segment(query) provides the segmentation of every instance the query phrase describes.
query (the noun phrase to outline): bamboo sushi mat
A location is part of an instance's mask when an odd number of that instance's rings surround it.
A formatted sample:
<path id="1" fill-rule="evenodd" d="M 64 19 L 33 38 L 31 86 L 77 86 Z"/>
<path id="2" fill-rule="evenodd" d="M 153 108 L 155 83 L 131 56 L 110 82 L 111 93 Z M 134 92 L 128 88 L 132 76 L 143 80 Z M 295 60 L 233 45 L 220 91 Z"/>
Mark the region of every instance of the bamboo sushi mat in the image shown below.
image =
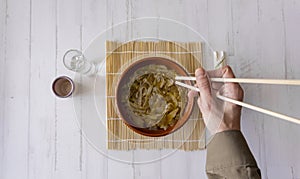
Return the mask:
<path id="1" fill-rule="evenodd" d="M 189 120 L 180 129 L 169 135 L 161 137 L 148 137 L 136 133 L 125 125 L 119 117 L 115 105 L 115 88 L 118 78 L 122 72 L 131 62 L 144 56 L 162 56 L 173 60 L 185 67 L 188 72 L 193 75 L 196 68 L 202 65 L 202 58 L 201 43 L 199 42 L 182 43 L 166 41 L 133 41 L 125 43 L 122 43 L 114 41 L 106 41 L 106 90 L 107 94 L 106 98 L 107 108 L 107 148 L 113 150 L 123 150 L 146 149 L 178 149 L 188 151 L 204 149 L 205 147 L 205 126 L 198 108 L 194 104 L 194 110 Z"/>

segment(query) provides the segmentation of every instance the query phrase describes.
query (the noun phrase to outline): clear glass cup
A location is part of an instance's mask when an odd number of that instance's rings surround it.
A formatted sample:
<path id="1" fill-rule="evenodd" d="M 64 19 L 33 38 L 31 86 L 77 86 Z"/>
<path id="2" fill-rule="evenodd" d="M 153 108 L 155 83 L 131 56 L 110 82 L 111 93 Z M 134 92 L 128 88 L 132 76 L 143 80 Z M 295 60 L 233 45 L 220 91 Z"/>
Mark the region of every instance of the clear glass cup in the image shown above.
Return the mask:
<path id="1" fill-rule="evenodd" d="M 96 68 L 94 63 L 88 61 L 85 57 L 81 51 L 74 49 L 69 49 L 64 55 L 63 60 L 64 66 L 68 69 L 72 71 L 77 72 L 81 74 L 88 75 L 92 75 L 96 73 Z"/>

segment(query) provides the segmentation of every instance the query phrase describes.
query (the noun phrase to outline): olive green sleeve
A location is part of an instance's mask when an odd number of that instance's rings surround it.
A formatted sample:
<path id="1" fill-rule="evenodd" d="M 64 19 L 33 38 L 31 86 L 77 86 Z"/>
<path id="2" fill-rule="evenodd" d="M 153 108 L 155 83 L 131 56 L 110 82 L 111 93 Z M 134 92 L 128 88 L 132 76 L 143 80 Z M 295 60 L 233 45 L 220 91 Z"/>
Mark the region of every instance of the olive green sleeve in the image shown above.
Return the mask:
<path id="1" fill-rule="evenodd" d="M 241 179 L 246 178 L 255 178 L 253 179 L 261 178 L 261 174 L 259 169 L 253 156 L 243 135 L 240 131 L 236 130 L 232 130 L 230 131 L 226 131 L 217 133 L 207 147 L 206 173 L 209 179 L 228 178 L 232 179 L 237 178 Z"/>

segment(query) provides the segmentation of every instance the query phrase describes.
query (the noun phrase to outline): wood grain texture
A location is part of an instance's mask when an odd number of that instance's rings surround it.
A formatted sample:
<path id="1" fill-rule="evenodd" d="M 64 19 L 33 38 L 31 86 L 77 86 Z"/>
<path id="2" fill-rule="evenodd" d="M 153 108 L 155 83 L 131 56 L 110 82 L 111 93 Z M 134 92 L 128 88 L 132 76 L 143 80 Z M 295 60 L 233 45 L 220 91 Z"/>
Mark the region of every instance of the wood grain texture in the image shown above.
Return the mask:
<path id="1" fill-rule="evenodd" d="M 106 26 L 107 13 L 106 11 L 107 1 L 88 0 L 84 0 L 82 3 L 82 48 L 85 49 L 96 36 L 101 32 L 105 30 Z M 108 167 L 107 163 L 108 159 L 103 155 L 102 155 L 94 148 L 83 138 L 82 143 L 82 171 L 81 178 L 99 178 L 104 179 L 108 178 Z"/>
<path id="2" fill-rule="evenodd" d="M 1 0 L 0 3 L 1 4 L 0 9 L 0 85 L 1 83 L 0 92 L 0 106 L 2 106 L 0 109 L 0 178 L 4 178 L 3 174 L 4 172 L 4 162 L 3 164 L 4 158 L 4 112 L 5 114 L 4 107 L 5 103 L 4 102 L 5 97 L 4 96 L 4 92 L 5 90 L 3 86 L 5 81 L 5 68 L 6 48 L 6 15 L 7 11 L 6 7 L 6 2 L 5 0 Z"/>
<path id="3" fill-rule="evenodd" d="M 159 178 L 205 178 L 205 151 L 191 152 L 177 152 L 159 161 L 145 165 L 126 164 L 107 159 L 85 142 L 76 123 L 71 99 L 62 100 L 54 98 L 50 90 L 50 85 L 54 77 L 63 74 L 74 75 L 63 67 L 62 56 L 67 49 L 73 48 L 84 49 L 95 35 L 109 27 L 126 20 L 147 16 L 170 18 L 184 23 L 195 29 L 207 39 L 214 49 L 228 52 L 228 62 L 238 77 L 259 78 L 277 78 L 300 79 L 300 49 L 299 45 L 300 41 L 300 2 L 293 0 L 238 1 L 228 0 L 171 0 L 138 1 L 130 0 L 111 0 L 107 1 L 83 0 L 44 1 L 30 0 L 21 1 L 11 0 L 0 0 L 0 161 L 0 178 L 6 179 L 15 178 Z M 242 130 L 258 162 L 264 178 L 300 178 L 300 159 L 298 153 L 300 146 L 298 139 L 300 135 L 299 126 L 281 121 L 243 108 Z M 300 98 L 299 87 L 274 87 L 266 85 L 243 84 L 246 102 L 298 117 L 300 116 L 299 105 Z M 131 151 L 124 153 L 109 151 L 115 155 L 125 155 L 136 161 L 143 155 L 143 151 Z M 125 32 L 128 38 L 138 31 L 131 31 L 132 27 L 140 29 L 131 24 Z M 156 156 L 163 151 L 156 151 L 147 155 Z M 158 28 L 155 33 L 159 34 Z"/>
<path id="4" fill-rule="evenodd" d="M 55 99 L 49 87 L 55 75 L 56 61 L 55 63 L 56 53 L 56 46 L 55 37 L 56 33 L 55 29 L 56 15 L 56 6 L 55 1 L 40 1 L 32 0 L 31 4 L 30 49 L 31 58 L 30 69 L 30 97 L 29 101 L 30 107 L 30 118 L 28 142 L 28 163 L 29 167 L 28 172 L 28 178 L 53 178 L 54 174 L 54 170 L 55 154 L 54 150 L 55 138 Z M 40 25 L 47 20 L 48 24 Z M 53 111 L 50 113 L 47 111 Z"/>
<path id="5" fill-rule="evenodd" d="M 83 142 L 80 129 L 77 124 L 72 102 L 71 98 L 63 100 L 56 98 L 55 105 L 56 106 L 55 111 L 56 114 L 55 119 L 55 163 L 54 161 L 55 178 L 72 178 L 77 179 L 82 177 L 82 148 Z M 57 46 L 56 53 L 56 76 L 61 75 L 65 75 L 73 77 L 73 73 L 69 71 L 63 66 L 62 59 L 63 55 L 69 48 L 82 49 L 82 4 L 81 0 L 71 1 L 73 0 L 66 0 L 64 1 L 57 1 L 56 8 L 56 42 Z"/>
<path id="6" fill-rule="evenodd" d="M 2 176 L 4 179 L 9 178 L 17 178 L 21 176 L 28 177 L 29 164 L 28 151 L 29 150 L 28 146 L 29 138 L 28 140 L 30 117 L 30 106 L 29 102 L 30 98 L 30 65 L 31 61 L 30 44 L 30 24 L 31 4 L 29 0 L 21 2 L 15 1 L 7 1 L 6 7 L 5 34 L 5 48 L 4 63 L 5 67 L 4 72 L 4 83 L 1 84 L 1 88 L 5 87 L 4 90 L 4 104 L 1 108 L 5 109 L 3 117 L 4 121 L 3 126 L 4 139 L 3 144 L 3 155 L 2 164 L 3 162 Z M 14 168 L 19 168 L 17 173 Z"/>
<path id="7" fill-rule="evenodd" d="M 131 5 L 131 1 L 127 0 L 114 0 L 112 1 L 107 1 L 106 8 L 106 28 L 112 27 L 117 24 L 123 22 L 123 21 L 131 19 L 131 13 L 130 11 L 132 10 Z M 110 178 L 116 178 L 114 179 L 123 178 L 133 178 L 135 177 L 134 172 L 134 165 L 132 164 L 125 164 L 112 160 L 109 159 L 107 163 L 107 177 Z M 127 155 L 129 160 L 132 160 L 132 156 L 134 152 L 134 151 L 123 152 L 115 151 L 110 151 L 109 150 L 108 155 L 112 155 L 114 156 L 119 155 L 124 156 L 122 155 Z M 128 27 L 125 32 L 126 36 L 130 36 L 131 32 Z M 118 172 L 114 172 L 116 168 L 119 168 Z M 115 33 L 113 29 L 111 36 Z"/>
<path id="8" fill-rule="evenodd" d="M 285 73 L 285 50 L 285 46 L 284 19 L 282 15 L 283 12 L 281 8 L 284 7 L 282 2 L 263 2 L 258 1 L 254 3 L 244 2 L 245 3 L 234 4 L 234 17 L 239 17 L 235 22 L 234 30 L 236 34 L 235 50 L 236 54 L 235 62 L 230 62 L 236 65 L 235 69 L 240 76 L 255 77 L 262 77 L 266 78 L 269 76 L 282 78 L 286 78 Z M 288 147 L 291 145 L 286 145 L 286 141 L 285 137 L 292 138 L 299 135 L 294 132 L 291 134 L 285 128 L 298 127 L 288 123 L 280 122 L 275 118 L 268 117 L 264 115 L 254 113 L 254 112 L 244 109 L 243 118 L 243 129 L 249 144 L 258 160 L 264 177 L 268 178 L 270 174 L 275 172 L 279 174 L 280 170 L 276 171 L 272 168 L 277 165 L 280 160 L 289 161 L 280 156 L 288 154 L 282 151 L 293 151 L 293 147 Z M 291 104 L 292 97 L 289 95 L 286 87 L 273 87 L 266 85 L 243 85 L 245 90 L 245 101 L 262 106 L 268 107 L 273 110 L 292 115 L 294 114 L 286 105 Z M 269 9 L 267 6 L 271 3 L 273 8 Z M 287 156 L 296 156 L 294 153 Z M 290 168 L 295 168 L 291 164 Z M 297 65 L 297 62 L 292 63 Z M 283 138 L 279 136 L 285 136 Z M 285 175 L 288 176 L 287 172 Z"/>

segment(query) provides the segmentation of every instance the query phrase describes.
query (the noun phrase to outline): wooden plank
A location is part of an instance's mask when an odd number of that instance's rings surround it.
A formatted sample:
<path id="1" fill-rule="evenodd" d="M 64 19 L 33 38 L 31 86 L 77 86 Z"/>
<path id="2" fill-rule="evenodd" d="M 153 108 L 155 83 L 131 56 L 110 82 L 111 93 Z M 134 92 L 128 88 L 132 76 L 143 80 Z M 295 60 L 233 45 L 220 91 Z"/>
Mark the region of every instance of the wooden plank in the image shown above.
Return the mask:
<path id="1" fill-rule="evenodd" d="M 161 174 L 161 178 L 187 178 L 187 172 L 189 169 L 189 163 L 187 160 L 186 155 L 187 153 L 179 151 L 178 151 L 172 155 L 165 158 L 161 161 L 161 169 L 162 173 Z M 172 171 L 171 168 L 177 172 L 170 172 Z"/>
<path id="2" fill-rule="evenodd" d="M 55 154 L 54 150 L 55 126 L 55 98 L 50 89 L 50 84 L 55 76 L 56 54 L 56 31 L 55 27 L 56 23 L 56 2 L 51 0 L 44 1 L 32 0 L 31 5 L 31 44 L 30 48 L 31 58 L 30 79 L 30 109 L 29 154 L 29 170 L 28 178 L 53 178 L 54 174 L 54 163 Z"/>
<path id="3" fill-rule="evenodd" d="M 29 122 L 30 110 L 29 97 L 30 88 L 29 84 L 30 76 L 30 65 L 31 61 L 30 46 L 30 0 L 21 2 L 13 0 L 11 1 L 7 1 L 6 8 L 5 46 L 4 65 L 4 77 L 5 79 L 3 84 L 4 88 L 4 103 L 3 107 L 4 111 L 3 120 L 3 132 L 4 138 L 3 161 L 2 178 L 19 178 L 19 176 L 28 177 L 28 146 Z"/>
<path id="4" fill-rule="evenodd" d="M 299 178 L 292 174 L 293 173 L 291 168 L 285 165 L 274 165 L 276 166 L 271 166 L 267 169 L 273 172 L 269 172 L 268 177 L 273 178 L 293 178 L 291 179 L 297 178 Z"/>
<path id="5" fill-rule="evenodd" d="M 7 15 L 6 4 L 7 4 L 5 0 L 1 0 L 0 3 L 1 4 L 0 9 L 0 84 L 4 85 L 5 79 L 5 65 L 6 39 L 6 13 Z M 1 105 L 0 114 L 0 178 L 4 178 L 3 173 L 4 173 L 3 169 L 4 163 L 3 164 L 4 156 L 4 108 L 4 101 L 5 97 L 4 94 L 5 88 L 1 86 L 0 91 L 0 107 Z"/>
<path id="6" fill-rule="evenodd" d="M 206 150 L 201 150 L 203 151 L 198 151 L 188 152 L 186 156 L 187 157 L 187 161 L 189 161 L 188 166 L 187 177 L 185 178 L 198 179 L 196 178 L 206 179 L 207 177 L 205 171 L 206 152 Z"/>
<path id="7" fill-rule="evenodd" d="M 205 168 L 205 163 L 206 151 L 185 152 L 181 151 L 176 151 L 175 153 L 167 157 L 162 159 L 161 163 L 162 167 L 161 169 L 162 175 L 161 173 L 161 178 L 189 178 L 193 179 L 200 178 L 208 178 L 206 177 Z"/>
<path id="8" fill-rule="evenodd" d="M 286 39 L 285 44 L 286 42 L 285 53 L 285 70 L 286 74 L 285 75 L 287 79 L 300 79 L 300 72 L 299 68 L 300 64 L 299 55 L 300 57 L 300 52 L 298 44 L 300 43 L 300 36 L 296 35 L 298 34 L 298 30 L 300 30 L 300 2 L 292 1 L 288 1 L 283 3 L 283 10 L 284 28 Z M 291 115 L 296 116 L 300 116 L 300 112 L 295 105 L 299 102 L 300 96 L 293 94 L 296 94 L 299 89 L 298 87 L 289 87 L 288 90 L 289 94 L 295 95 L 291 98 L 289 98 L 289 107 L 288 107 L 291 111 Z"/>
<path id="9" fill-rule="evenodd" d="M 231 18 L 230 14 L 231 12 L 230 1 L 225 1 L 213 0 L 208 2 L 207 6 L 208 20 L 207 24 L 208 28 L 208 40 L 213 49 L 217 51 L 221 51 L 222 50 L 226 52 L 230 52 L 230 49 L 232 44 L 230 44 L 230 38 L 229 34 L 231 33 Z"/>
<path id="10" fill-rule="evenodd" d="M 90 43 L 99 35 L 106 30 L 107 26 L 107 3 L 109 2 L 100 1 L 86 0 L 88 1 L 83 1 L 82 8 L 82 19 L 83 17 L 82 23 L 83 27 L 82 34 L 82 45 L 83 49 L 87 48 Z"/>
<path id="11" fill-rule="evenodd" d="M 232 1 L 220 1 L 215 0 L 211 1 L 208 1 L 207 5 L 208 21 L 207 25 L 208 27 L 208 36 L 207 40 L 211 46 L 212 51 L 217 51 L 218 60 L 214 59 L 214 55 L 211 56 L 212 59 L 206 60 L 205 68 L 209 69 L 213 69 L 217 67 L 224 66 L 224 65 L 230 56 L 234 55 L 234 41 L 235 35 L 233 32 L 233 24 L 232 5 Z M 220 51 L 224 51 L 226 57 L 223 64 L 217 65 L 222 61 L 220 57 L 221 55 Z"/>
<path id="12" fill-rule="evenodd" d="M 284 24 L 286 39 L 285 56 L 286 68 L 286 78 L 290 79 L 300 79 L 300 71 L 299 69 L 300 63 L 299 59 L 300 55 L 299 45 L 300 41 L 300 36 L 298 35 L 300 28 L 300 1 L 283 1 L 283 14 Z M 286 150 L 288 154 L 287 158 L 284 160 L 291 161 L 287 167 L 290 168 L 291 178 L 300 178 L 300 156 L 296 153 L 300 148 L 300 144 L 296 141 L 300 135 L 299 126 L 295 125 L 289 125 L 287 134 L 282 137 L 283 146 L 287 145 L 286 146 Z M 298 95 L 300 87 L 288 87 L 287 91 L 288 95 L 288 104 L 289 114 L 294 115 L 292 116 L 300 117 L 300 112 L 298 107 L 300 99 L 300 95 Z"/>
<path id="13" fill-rule="evenodd" d="M 228 59 L 228 63 L 232 66 L 237 77 L 244 77 L 253 78 L 259 76 L 258 70 L 254 70 L 259 67 L 260 49 L 260 39 L 259 35 L 260 31 L 259 26 L 260 13 L 259 4 L 256 2 L 237 2 L 232 4 L 232 8 L 233 27 L 232 27 L 235 35 L 234 44 L 234 55 L 232 59 Z"/>
<path id="14" fill-rule="evenodd" d="M 133 178 L 135 177 L 133 171 L 134 171 L 133 166 L 132 164 L 128 163 L 123 163 L 119 161 L 112 160 L 108 160 L 108 171 L 107 178 L 118 179 L 129 178 Z M 109 153 L 114 152 L 113 156 L 114 155 L 115 157 L 117 152 L 118 153 L 123 156 L 127 154 L 128 154 L 128 152 L 120 151 L 109 151 Z"/>
<path id="15" fill-rule="evenodd" d="M 300 38 L 298 34 L 299 33 L 300 25 L 300 3 L 299 1 L 295 1 L 289 0 L 291 1 L 284 1 L 282 5 L 282 13 L 284 26 L 285 38 L 286 36 L 285 43 L 285 58 L 286 62 L 285 66 L 286 74 L 286 78 L 291 78 L 300 79 L 300 70 L 299 72 L 300 61 L 299 59 L 300 53 L 298 44 L 300 43 Z"/>
<path id="16" fill-rule="evenodd" d="M 284 20 L 282 17 L 282 2 L 276 1 L 259 1 L 260 16 L 259 21 L 260 32 L 259 34 L 261 47 L 259 67 L 261 67 L 256 69 L 264 72 L 260 74 L 264 77 L 272 76 L 272 77 L 285 78 L 285 66 L 284 68 L 285 60 L 285 43 Z M 260 124 L 264 126 L 264 137 L 264 142 L 262 150 L 264 150 L 266 161 L 264 167 L 268 168 L 274 165 L 276 161 L 284 160 L 282 163 L 288 162 L 284 158 L 284 154 L 288 155 L 288 153 L 283 154 L 282 151 L 286 150 L 286 146 L 283 146 L 280 138 L 288 134 L 288 127 L 289 123 L 279 121 L 275 118 L 271 118 L 263 115 L 263 121 L 259 121 Z M 262 106 L 267 106 L 274 111 L 280 111 L 283 113 L 288 113 L 289 109 L 287 108 L 288 100 L 287 87 L 275 87 L 267 86 L 261 88 L 262 99 L 257 100 L 261 102 Z M 267 170 L 262 172 L 266 178 L 271 174 L 269 170 Z M 273 171 L 271 172 L 279 175 L 280 171 Z M 272 8 L 268 8 L 271 2 Z"/>
<path id="17" fill-rule="evenodd" d="M 243 2 L 239 3 L 235 3 L 234 10 L 234 17 L 239 17 L 235 22 L 235 31 L 237 34 L 236 47 L 235 51 L 238 58 L 235 69 L 239 76 L 256 77 L 267 77 L 269 76 L 281 78 L 285 78 L 285 72 L 284 65 L 285 61 L 284 57 L 288 54 L 285 50 L 286 48 L 285 42 L 284 21 L 281 8 L 284 7 L 282 2 L 262 2 L 258 1 L 255 3 Z M 288 154 L 290 150 L 286 145 L 286 138 L 293 138 L 299 134 L 293 132 L 294 136 L 292 137 L 286 129 L 290 124 L 281 122 L 274 118 L 270 118 L 245 109 L 243 111 L 243 130 L 253 152 L 257 159 L 262 171 L 264 177 L 270 177 L 269 174 L 277 171 L 269 170 L 275 162 L 281 159 L 287 161 L 287 158 L 293 156 Z M 292 110 L 288 109 L 287 105 L 291 100 L 285 87 L 274 87 L 263 85 L 243 85 L 245 90 L 245 100 L 260 106 L 265 106 L 276 111 L 288 114 L 292 114 Z M 271 9 L 269 4 L 272 4 Z"/>
<path id="18" fill-rule="evenodd" d="M 158 160 L 161 154 L 160 150 L 138 150 L 134 151 L 134 160 L 135 162 L 144 161 L 140 164 L 138 164 L 134 165 L 134 177 L 138 179 L 140 178 L 144 179 L 161 178 L 161 162 L 162 161 Z M 152 160 L 157 159 L 154 161 Z"/>
<path id="19" fill-rule="evenodd" d="M 77 124 L 75 111 L 74 111 L 72 98 L 62 99 L 57 98 L 56 101 L 55 135 L 55 161 L 54 165 L 56 178 L 81 178 L 82 170 L 82 138 L 80 129 Z M 72 48 L 81 49 L 82 43 L 82 17 L 81 0 L 72 1 L 70 0 L 64 1 L 57 1 L 57 13 L 56 36 L 57 40 L 56 63 L 56 75 L 66 75 L 73 78 L 74 73 L 69 71 L 63 66 L 62 57 L 67 50 Z"/>
<path id="20" fill-rule="evenodd" d="M 94 38 L 98 36 L 101 32 L 105 31 L 106 25 L 106 1 L 101 1 L 87 0 L 82 2 L 82 45 L 83 49 L 87 48 Z M 108 178 L 107 157 L 99 152 L 88 143 L 87 139 L 83 138 L 82 149 L 82 178 L 99 178 L 104 179 Z M 82 102 L 82 106 L 86 106 L 88 102 L 83 100 Z M 86 114 L 81 120 L 91 116 L 89 116 L 88 112 Z M 101 138 L 98 139 L 101 140 Z M 101 151 L 104 152 L 106 151 Z"/>
<path id="21" fill-rule="evenodd" d="M 119 151 L 109 150 L 108 155 L 117 159 L 122 159 L 122 160 L 126 159 L 127 163 L 123 163 L 119 161 L 115 161 L 110 159 L 107 162 L 107 177 L 110 178 L 134 178 L 134 168 L 132 164 L 129 162 L 133 160 L 132 153 L 132 151 Z M 107 1 L 106 8 L 106 27 L 108 28 L 131 18 L 130 14 L 131 14 L 132 1 L 128 0 L 114 0 L 110 1 Z M 117 29 L 115 28 L 110 31 L 109 35 L 114 38 L 115 38 L 120 35 L 117 33 L 122 33 Z M 130 28 L 129 26 L 127 29 L 128 30 L 121 32 L 127 34 L 124 36 L 129 37 L 131 33 Z M 116 172 L 116 167 L 118 170 L 118 172 Z M 126 40 L 124 39 L 117 39 L 120 40 Z M 107 40 L 111 40 L 113 39 L 109 39 Z"/>
<path id="22" fill-rule="evenodd" d="M 228 63 L 232 66 L 237 77 L 259 77 L 261 73 L 256 68 L 261 64 L 259 64 L 261 56 L 260 46 L 259 29 L 260 10 L 259 6 L 258 2 L 245 2 L 233 3 L 232 6 L 233 11 L 232 14 L 234 22 L 233 27 L 235 35 L 234 44 L 235 44 L 234 49 L 234 60 L 228 60 Z M 247 109 L 243 109 L 242 114 L 242 130 L 255 157 L 261 170 L 263 175 L 265 174 L 266 170 L 266 163 L 264 146 L 265 142 L 264 133 L 264 126 L 260 124 L 258 120 L 263 120 L 262 115 Z M 244 89 L 245 93 L 244 101 L 257 105 L 261 105 L 261 86 L 255 85 L 242 85 Z"/>

